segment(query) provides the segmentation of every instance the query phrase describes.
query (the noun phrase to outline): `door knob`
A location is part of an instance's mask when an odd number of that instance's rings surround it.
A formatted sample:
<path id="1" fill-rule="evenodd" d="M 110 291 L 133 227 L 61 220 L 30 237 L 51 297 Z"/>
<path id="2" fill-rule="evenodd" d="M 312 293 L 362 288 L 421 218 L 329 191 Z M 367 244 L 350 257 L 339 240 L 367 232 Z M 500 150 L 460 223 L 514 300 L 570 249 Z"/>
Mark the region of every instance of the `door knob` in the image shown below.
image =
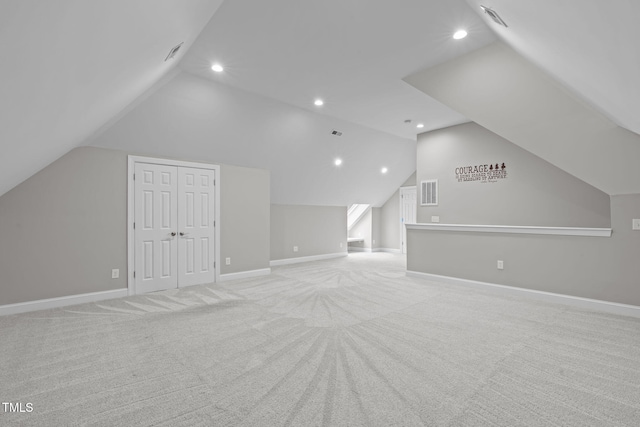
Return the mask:
<path id="1" fill-rule="evenodd" d="M 189 233 L 182 232 L 178 233 L 181 235 L 179 236 L 184 236 Z"/>
<path id="2" fill-rule="evenodd" d="M 171 232 L 170 235 L 173 236 L 171 237 L 176 236 L 176 232 Z"/>

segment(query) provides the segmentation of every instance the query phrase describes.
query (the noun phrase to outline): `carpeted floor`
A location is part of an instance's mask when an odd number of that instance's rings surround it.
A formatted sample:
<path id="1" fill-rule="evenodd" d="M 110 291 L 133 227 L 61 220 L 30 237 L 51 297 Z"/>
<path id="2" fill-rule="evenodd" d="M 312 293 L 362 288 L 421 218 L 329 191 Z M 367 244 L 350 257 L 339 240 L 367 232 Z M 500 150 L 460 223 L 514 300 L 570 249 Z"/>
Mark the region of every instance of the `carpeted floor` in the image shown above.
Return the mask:
<path id="1" fill-rule="evenodd" d="M 520 298 L 499 296 L 487 290 L 475 290 L 405 277 L 403 256 L 377 253 L 275 268 L 270 276 L 202 286 L 0 318 L 0 402 L 32 403 L 32 412 L 5 413 L 0 405 L 0 425 L 70 426 L 75 425 L 127 426 L 150 425 L 181 426 L 492 426 L 640 426 L 640 320 Z"/>

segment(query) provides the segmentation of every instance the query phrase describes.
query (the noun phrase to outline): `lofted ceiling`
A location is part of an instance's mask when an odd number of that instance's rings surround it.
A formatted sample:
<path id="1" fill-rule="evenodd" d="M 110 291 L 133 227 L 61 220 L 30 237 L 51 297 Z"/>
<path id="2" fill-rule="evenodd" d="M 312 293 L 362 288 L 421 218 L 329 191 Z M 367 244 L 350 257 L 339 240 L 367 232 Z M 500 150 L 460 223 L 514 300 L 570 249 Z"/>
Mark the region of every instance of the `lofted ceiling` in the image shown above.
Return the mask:
<path id="1" fill-rule="evenodd" d="M 0 158 L 0 196 L 74 147 L 90 144 L 154 155 L 166 155 L 271 169 L 274 200 L 284 203 L 344 204 L 345 200 L 376 204 L 413 172 L 415 155 L 410 152 L 418 133 L 476 119 L 476 113 L 465 104 L 450 103 L 447 96 L 431 96 L 402 80 L 408 76 L 466 59 L 500 41 L 600 116 L 631 132 L 640 133 L 640 80 L 640 55 L 633 45 L 633 20 L 640 15 L 640 3 L 627 0 L 543 0 L 518 2 L 494 0 L 489 4 L 509 23 L 509 28 L 498 27 L 479 8 L 481 0 L 327 0 L 322 2 L 238 0 L 101 0 L 89 2 L 78 0 L 21 0 L 0 5 L 0 48 L 4 55 L 0 83 L 0 142 L 3 154 Z M 352 159 L 350 171 L 328 167 L 327 160 L 341 152 Z M 391 158 L 395 167 L 386 180 L 368 174 Z M 170 48 L 181 42 L 185 44 L 174 60 L 163 61 Z M 343 140 L 327 139 L 326 132 L 334 128 L 346 131 Z M 183 142 L 173 145 L 156 133 L 160 128 Z M 462 40 L 452 40 L 452 33 L 464 27 L 470 35 Z M 223 73 L 213 73 L 210 68 L 215 61 L 225 66 Z M 530 138 L 522 146 L 536 153 L 535 141 Z M 315 172 L 314 178 L 297 179 L 304 172 Z M 169 116 L 186 118 L 175 127 Z M 313 105 L 315 97 L 326 102 L 320 109 Z M 567 163 L 567 170 L 580 178 L 580 172 Z M 292 151 L 287 143 L 305 141 Z M 593 153 L 576 151 L 575 156 L 597 156 Z M 287 186 L 289 181 L 298 179 L 299 186 Z M 219 125 L 206 112 L 226 123 Z M 258 155 L 276 149 L 277 155 Z M 344 181 L 358 184 L 345 188 Z M 225 99 L 230 108 L 217 103 Z M 215 143 L 206 144 L 207 134 Z M 618 190 L 607 186 L 610 195 Z M 286 166 L 303 159 L 298 166 Z"/>
<path id="2" fill-rule="evenodd" d="M 295 106 L 338 118 L 390 134 L 414 140 L 418 133 L 469 121 L 465 117 L 428 97 L 403 82 L 403 77 L 426 67 L 443 62 L 486 45 L 496 39 L 481 17 L 462 0 L 399 0 L 393 1 L 347 0 L 328 0 L 313 2 L 294 0 L 236 0 L 225 2 L 179 64 L 185 71 Z M 459 28 L 466 28 L 470 36 L 463 40 L 453 40 L 452 35 Z M 225 65 L 225 72 L 218 74 L 211 72 L 211 66 L 215 61 Z M 322 98 L 325 102 L 321 109 L 313 105 L 314 98 Z M 426 125 L 420 130 L 415 127 L 419 123 Z M 404 124 L 405 119 L 412 119 L 412 124 Z"/>
<path id="3" fill-rule="evenodd" d="M 0 2 L 0 50 L 2 57 L 0 68 L 0 143 L 2 151 L 0 158 L 0 196 L 85 140 L 170 71 L 176 61 L 163 62 L 169 49 L 183 40 L 187 46 L 191 45 L 223 0 L 103 0 L 93 1 L 71 0 L 22 0 Z"/>

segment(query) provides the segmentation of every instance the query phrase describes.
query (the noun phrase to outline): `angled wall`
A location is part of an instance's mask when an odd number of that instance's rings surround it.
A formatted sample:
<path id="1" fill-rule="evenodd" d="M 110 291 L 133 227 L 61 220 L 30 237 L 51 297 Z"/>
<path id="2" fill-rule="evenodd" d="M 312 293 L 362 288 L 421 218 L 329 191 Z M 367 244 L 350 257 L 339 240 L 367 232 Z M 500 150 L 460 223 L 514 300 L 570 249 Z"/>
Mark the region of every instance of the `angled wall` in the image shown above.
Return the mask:
<path id="1" fill-rule="evenodd" d="M 127 155 L 134 153 L 91 147 L 81 147 L 71 151 L 44 169 L 0 197 L 0 306 L 38 300 L 125 289 L 127 285 Z M 221 223 L 218 227 L 221 234 L 221 259 L 232 258 L 232 264 L 219 266 L 222 274 L 269 268 L 269 172 L 264 170 L 221 165 Z M 111 279 L 111 270 L 116 268 L 120 270 L 119 279 Z"/>
<path id="2" fill-rule="evenodd" d="M 603 115 L 585 103 L 503 43 L 497 42 L 450 61 L 419 72 L 406 78 L 408 83 L 484 127 L 608 194 L 612 195 L 640 193 L 640 170 L 637 166 L 637 160 L 640 156 L 640 136 L 618 126 Z"/>
<path id="3" fill-rule="evenodd" d="M 467 123 L 419 135 L 417 154 L 417 182 L 438 178 L 438 192 L 439 202 L 437 206 L 418 206 L 418 223 L 431 222 L 431 216 L 438 215 L 441 223 L 544 226 L 610 227 L 610 200 L 608 195 L 475 123 Z M 499 165 L 501 175 L 503 163 L 507 177 L 484 181 L 479 178 L 482 173 L 466 172 L 460 168 L 488 167 L 487 176 Z"/>
<path id="4" fill-rule="evenodd" d="M 434 178 L 439 180 L 439 205 L 419 207 L 418 222 L 429 223 L 432 215 L 440 215 L 441 223 L 603 228 L 612 228 L 611 237 L 536 235 L 434 230 L 408 230 L 407 270 L 411 271 L 633 305 L 640 305 L 640 289 L 637 285 L 640 271 L 637 255 L 640 251 L 640 231 L 631 231 L 632 218 L 640 218 L 640 194 L 610 196 L 496 135 L 473 122 L 423 134 L 419 137 L 418 148 L 417 181 Z M 462 180 L 455 174 L 458 167 L 497 163 L 506 165 L 506 175 L 491 182 L 476 181 L 473 173 L 467 175 L 469 180 Z M 497 270 L 497 260 L 503 260 L 504 270 Z"/>

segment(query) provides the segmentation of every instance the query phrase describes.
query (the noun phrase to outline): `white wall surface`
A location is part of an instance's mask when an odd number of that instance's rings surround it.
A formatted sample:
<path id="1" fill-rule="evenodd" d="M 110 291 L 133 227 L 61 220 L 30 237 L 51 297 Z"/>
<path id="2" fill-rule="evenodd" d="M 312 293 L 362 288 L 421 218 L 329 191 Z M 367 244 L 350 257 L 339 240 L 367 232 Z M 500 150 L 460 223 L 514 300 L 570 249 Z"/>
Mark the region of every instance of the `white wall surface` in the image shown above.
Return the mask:
<path id="1" fill-rule="evenodd" d="M 89 143 L 95 146 L 148 153 L 159 157 L 185 157 L 207 162 L 213 162 L 271 170 L 271 202 L 276 204 L 342 206 L 358 203 L 381 205 L 415 167 L 415 141 L 401 138 L 298 108 L 182 72 Z M 331 136 L 333 128 L 344 132 L 341 137 Z M 339 156 L 344 163 L 338 168 L 333 162 Z M 389 168 L 387 175 L 380 172 L 383 166 Z"/>

